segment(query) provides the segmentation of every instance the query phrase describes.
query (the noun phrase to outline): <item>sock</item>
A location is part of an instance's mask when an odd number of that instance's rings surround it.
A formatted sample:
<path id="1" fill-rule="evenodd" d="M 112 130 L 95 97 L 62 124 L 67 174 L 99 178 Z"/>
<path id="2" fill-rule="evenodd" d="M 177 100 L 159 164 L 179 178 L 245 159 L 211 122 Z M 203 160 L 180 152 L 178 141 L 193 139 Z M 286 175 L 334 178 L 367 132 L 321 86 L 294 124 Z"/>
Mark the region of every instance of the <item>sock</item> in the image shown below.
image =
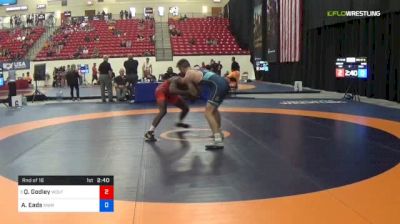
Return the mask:
<path id="1" fill-rule="evenodd" d="M 222 138 L 221 133 L 215 133 L 214 136 L 214 141 L 218 142 L 222 142 Z"/>
<path id="2" fill-rule="evenodd" d="M 155 128 L 152 124 L 149 130 L 150 132 L 154 132 Z"/>

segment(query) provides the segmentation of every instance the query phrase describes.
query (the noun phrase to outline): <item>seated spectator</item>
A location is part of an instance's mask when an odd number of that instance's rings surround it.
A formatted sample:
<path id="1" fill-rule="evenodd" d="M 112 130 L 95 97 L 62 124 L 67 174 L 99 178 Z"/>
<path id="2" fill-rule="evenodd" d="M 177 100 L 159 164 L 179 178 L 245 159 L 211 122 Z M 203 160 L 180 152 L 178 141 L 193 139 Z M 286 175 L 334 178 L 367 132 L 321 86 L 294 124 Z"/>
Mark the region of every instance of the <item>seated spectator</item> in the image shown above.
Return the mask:
<path id="1" fill-rule="evenodd" d="M 75 59 L 80 58 L 81 52 L 82 51 L 77 50 L 79 51 L 76 51 L 73 55 L 73 56 Z"/>
<path id="2" fill-rule="evenodd" d="M 126 40 L 122 40 L 120 43 L 120 47 L 126 47 Z"/>
<path id="3" fill-rule="evenodd" d="M 138 34 L 137 37 L 137 41 L 143 41 L 144 39 L 144 37 L 142 35 Z"/>
<path id="4" fill-rule="evenodd" d="M 170 66 L 167 70 L 167 71 L 162 77 L 162 81 L 164 81 L 174 76 L 178 76 L 178 74 L 173 72 L 173 68 L 171 67 Z"/>
<path id="5" fill-rule="evenodd" d="M 146 50 L 143 54 L 143 56 L 150 56 L 153 54 L 149 51 L 151 50 Z"/>
<path id="6" fill-rule="evenodd" d="M 93 51 L 93 53 L 92 57 L 98 58 L 100 55 L 99 54 L 99 50 L 96 46 Z"/>
<path id="7" fill-rule="evenodd" d="M 170 34 L 173 36 L 177 36 L 178 33 L 176 28 L 172 28 L 174 29 L 170 29 Z"/>
<path id="8" fill-rule="evenodd" d="M 156 77 L 153 75 L 152 74 L 152 65 L 149 58 L 146 58 L 146 60 L 142 67 L 143 77 L 143 81 L 152 82 L 156 81 Z"/>
<path id="9" fill-rule="evenodd" d="M 191 46 L 196 45 L 196 39 L 195 38 L 191 38 L 189 41 L 189 43 Z"/>
<path id="10" fill-rule="evenodd" d="M 44 45 L 45 50 L 46 49 L 49 48 L 50 44 L 51 43 L 47 40 Z"/>
<path id="11" fill-rule="evenodd" d="M 151 35 L 150 37 L 149 35 L 150 42 L 151 44 L 155 44 L 155 35 Z"/>
<path id="12" fill-rule="evenodd" d="M 95 41 L 99 41 L 100 39 L 99 35 L 96 35 L 94 39 Z"/>
<path id="13" fill-rule="evenodd" d="M 188 18 L 186 14 L 182 17 L 181 16 L 179 20 L 181 21 L 185 21 L 183 22 L 187 21 Z"/>
<path id="14" fill-rule="evenodd" d="M 89 51 L 87 47 L 85 46 L 82 51 L 83 56 L 84 55 L 88 55 Z"/>
<path id="15" fill-rule="evenodd" d="M 50 48 L 49 48 L 46 54 L 48 58 L 49 57 L 52 57 L 54 54 L 53 50 Z"/>
<path id="16" fill-rule="evenodd" d="M 127 40 L 126 43 L 126 48 L 131 48 L 132 46 L 132 41 L 131 40 Z"/>
<path id="17" fill-rule="evenodd" d="M 28 84 L 32 84 L 32 78 L 30 76 L 30 72 L 27 72 L 27 76 L 26 76 L 25 80 L 28 81 Z"/>
<path id="18" fill-rule="evenodd" d="M 125 76 L 125 71 L 122 67 L 119 71 L 119 76 L 118 76 L 114 78 L 114 82 L 117 99 L 119 101 L 124 101 L 126 100 L 126 96 L 127 88 L 129 84 L 127 81 L 126 74 Z"/>
<path id="19" fill-rule="evenodd" d="M 86 43 L 87 42 L 90 42 L 90 38 L 87 34 L 84 39 Z"/>

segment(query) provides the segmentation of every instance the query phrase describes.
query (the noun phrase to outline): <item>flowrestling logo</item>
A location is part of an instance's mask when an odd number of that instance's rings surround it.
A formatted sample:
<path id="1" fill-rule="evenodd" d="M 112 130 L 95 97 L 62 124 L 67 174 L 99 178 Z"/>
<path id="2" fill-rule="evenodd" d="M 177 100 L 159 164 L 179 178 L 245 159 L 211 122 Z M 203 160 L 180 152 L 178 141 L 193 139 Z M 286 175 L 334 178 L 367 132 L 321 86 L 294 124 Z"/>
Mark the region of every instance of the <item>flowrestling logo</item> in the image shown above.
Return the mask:
<path id="1" fill-rule="evenodd" d="M 381 13 L 380 11 L 346 11 L 330 10 L 332 11 L 327 11 L 327 16 L 330 17 L 378 17 L 382 14 Z"/>

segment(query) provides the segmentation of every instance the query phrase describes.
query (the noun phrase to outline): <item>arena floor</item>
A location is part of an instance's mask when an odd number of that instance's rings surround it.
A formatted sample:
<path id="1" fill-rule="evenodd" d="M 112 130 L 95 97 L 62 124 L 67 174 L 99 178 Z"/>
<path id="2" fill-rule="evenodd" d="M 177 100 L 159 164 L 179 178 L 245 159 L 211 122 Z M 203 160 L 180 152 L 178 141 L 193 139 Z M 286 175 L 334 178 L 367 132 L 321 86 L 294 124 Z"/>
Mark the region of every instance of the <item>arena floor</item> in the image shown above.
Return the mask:
<path id="1" fill-rule="evenodd" d="M 400 110 L 363 103 L 336 100 L 307 103 L 296 103 L 287 99 L 232 99 L 226 100 L 221 110 L 223 114 L 223 127 L 226 137 L 224 150 L 211 152 L 203 149 L 210 133 L 203 115 L 204 105 L 200 102 L 191 104 L 191 111 L 186 121 L 193 126 L 187 130 L 174 128 L 178 110 L 171 108 L 155 133 L 159 141 L 152 143 L 144 142 L 143 135 L 157 111 L 154 104 L 106 104 L 91 102 L 45 104 L 38 106 L 33 105 L 16 110 L 0 108 L 0 197 L 1 223 L 110 223 L 165 224 L 194 223 L 198 224 L 289 223 L 313 224 L 328 223 L 397 223 L 400 218 Z M 17 175 L 114 175 L 115 197 L 115 212 L 110 214 L 89 213 L 17 213 Z"/>

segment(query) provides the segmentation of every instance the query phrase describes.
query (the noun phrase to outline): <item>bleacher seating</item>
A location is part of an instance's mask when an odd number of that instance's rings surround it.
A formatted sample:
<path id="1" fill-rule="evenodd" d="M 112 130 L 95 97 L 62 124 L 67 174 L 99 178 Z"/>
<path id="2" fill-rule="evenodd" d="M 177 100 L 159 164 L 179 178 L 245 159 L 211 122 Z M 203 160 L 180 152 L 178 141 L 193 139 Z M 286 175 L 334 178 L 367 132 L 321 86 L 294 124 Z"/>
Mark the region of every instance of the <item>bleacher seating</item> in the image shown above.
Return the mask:
<path id="1" fill-rule="evenodd" d="M 24 58 L 29 50 L 42 35 L 45 31 L 45 29 L 41 27 L 34 28 L 28 28 L 25 30 L 19 28 L 12 30 L 0 30 L 0 50 L 9 49 L 11 57 L 6 57 L 3 55 L 0 56 L 0 61 L 5 61 L 18 60 L 17 55 L 19 55 L 19 58 L 22 59 Z M 17 40 L 18 37 L 24 37 L 25 41 L 21 40 Z M 27 32 L 27 29 L 29 29 L 30 33 Z M 27 46 L 24 48 L 24 44 Z"/>
<path id="2" fill-rule="evenodd" d="M 173 25 L 182 32 L 181 36 L 171 36 L 171 42 L 174 55 L 238 55 L 249 54 L 249 51 L 241 49 L 228 29 L 229 23 L 228 19 L 220 18 L 190 18 L 185 21 L 181 21 L 172 19 L 169 20 L 169 25 Z M 216 39 L 218 43 L 216 46 L 208 45 L 206 42 L 208 38 Z M 196 44 L 192 45 L 188 42 L 194 37 Z"/>
<path id="3" fill-rule="evenodd" d="M 145 51 L 149 51 L 150 55 L 154 55 L 155 50 L 154 43 L 151 43 L 149 37 L 154 35 L 154 20 L 148 20 L 144 21 L 143 29 L 141 29 L 140 20 L 135 19 L 133 20 L 118 20 L 114 23 L 110 24 L 103 20 L 95 20 L 90 22 L 91 31 L 78 30 L 69 35 L 65 40 L 66 44 L 59 53 L 52 56 L 47 55 L 48 50 L 44 48 L 37 56 L 37 60 L 51 60 L 70 59 L 77 58 L 73 55 L 78 51 L 79 46 L 86 46 L 88 49 L 88 55 L 80 55 L 79 58 L 92 58 L 101 57 L 106 54 L 110 57 L 125 57 L 130 54 L 137 56 L 142 56 Z M 52 41 L 53 43 L 64 39 L 64 34 L 61 32 L 53 37 Z M 132 44 L 131 48 L 121 47 L 120 45 L 122 40 L 130 40 Z M 113 34 L 111 27 L 113 27 L 122 33 L 119 37 Z M 137 35 L 142 34 L 145 38 L 143 41 L 137 41 Z M 96 47 L 98 50 L 98 56 L 94 55 L 93 54 Z M 85 42 L 86 35 L 90 38 L 90 42 Z M 94 41 L 94 37 L 99 36 L 99 41 Z"/>

